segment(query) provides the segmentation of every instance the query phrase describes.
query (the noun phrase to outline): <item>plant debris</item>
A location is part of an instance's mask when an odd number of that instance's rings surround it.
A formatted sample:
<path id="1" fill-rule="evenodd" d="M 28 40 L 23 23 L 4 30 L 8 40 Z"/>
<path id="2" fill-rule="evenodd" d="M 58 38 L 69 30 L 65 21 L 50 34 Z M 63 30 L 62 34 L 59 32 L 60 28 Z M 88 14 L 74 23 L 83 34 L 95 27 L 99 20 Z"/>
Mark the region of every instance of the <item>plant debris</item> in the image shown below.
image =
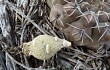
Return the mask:
<path id="1" fill-rule="evenodd" d="M 49 0 L 0 0 L 0 70 L 110 70 L 110 17 L 109 19 L 110 13 L 110 1 L 108 0 L 61 0 L 63 1 L 57 0 L 51 0 L 49 3 Z M 49 59 L 44 62 L 32 56 L 25 56 L 20 46 L 24 44 L 23 43 L 32 41 L 34 38 L 40 35 L 44 35 L 46 34 L 55 37 L 68 40 L 72 43 L 72 47 L 70 48 L 63 48 L 59 51 L 53 56 Z M 58 9 L 57 5 L 62 5 L 61 9 Z M 75 18 L 74 19 L 74 20 L 71 19 Z"/>

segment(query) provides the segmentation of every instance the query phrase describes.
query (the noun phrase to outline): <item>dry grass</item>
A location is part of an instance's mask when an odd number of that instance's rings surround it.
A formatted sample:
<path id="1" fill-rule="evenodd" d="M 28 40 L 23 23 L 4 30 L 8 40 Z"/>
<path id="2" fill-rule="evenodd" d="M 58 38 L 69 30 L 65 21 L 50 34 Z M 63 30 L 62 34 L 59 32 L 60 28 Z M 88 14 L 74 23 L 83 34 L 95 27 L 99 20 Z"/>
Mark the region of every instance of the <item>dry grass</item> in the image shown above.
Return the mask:
<path id="1" fill-rule="evenodd" d="M 65 38 L 62 32 L 59 30 L 53 27 L 54 26 L 49 24 L 51 23 L 49 20 L 48 15 L 49 17 L 49 12 L 50 10 L 45 1 L 46 0 L 31 0 L 25 4 L 24 0 L 8 0 L 10 1 L 4 0 L 4 2 L 0 2 L 0 7 L 1 9 L 0 16 L 4 16 L 0 18 L 1 23 L 0 27 L 1 27 L 0 32 L 0 70 L 46 70 L 69 70 L 109 70 L 110 68 L 110 49 L 105 47 L 103 47 L 96 51 L 89 49 L 83 46 L 84 47 L 80 47 L 73 45 L 71 46 L 74 48 L 69 49 L 65 49 L 65 48 L 58 52 L 55 56 L 50 59 L 46 61 L 46 64 L 42 69 L 43 61 L 37 59 L 32 56 L 26 57 L 24 56 L 19 47 L 23 42 L 27 42 L 32 40 L 35 37 L 42 34 L 46 34 L 54 36 L 57 36 L 61 38 Z M 3 23 L 3 26 L 1 26 L 2 25 Z M 5 20 L 7 21 L 4 21 Z"/>

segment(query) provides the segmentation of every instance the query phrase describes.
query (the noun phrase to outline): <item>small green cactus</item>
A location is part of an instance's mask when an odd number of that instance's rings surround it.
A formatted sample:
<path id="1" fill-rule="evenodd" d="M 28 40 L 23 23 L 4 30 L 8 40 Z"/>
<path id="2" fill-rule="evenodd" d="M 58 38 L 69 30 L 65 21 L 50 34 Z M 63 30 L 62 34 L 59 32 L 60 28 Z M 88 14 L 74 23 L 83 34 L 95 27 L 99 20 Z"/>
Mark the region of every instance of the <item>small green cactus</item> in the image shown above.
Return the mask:
<path id="1" fill-rule="evenodd" d="M 24 54 L 28 56 L 28 55 L 32 55 L 38 59 L 45 60 L 50 58 L 56 54 L 60 49 L 64 47 L 68 47 L 71 46 L 71 43 L 64 39 L 59 39 L 61 38 L 54 37 L 47 35 L 40 35 L 38 36 L 32 40 L 32 41 L 27 43 L 23 43 L 22 48 L 24 50 L 22 50 Z"/>

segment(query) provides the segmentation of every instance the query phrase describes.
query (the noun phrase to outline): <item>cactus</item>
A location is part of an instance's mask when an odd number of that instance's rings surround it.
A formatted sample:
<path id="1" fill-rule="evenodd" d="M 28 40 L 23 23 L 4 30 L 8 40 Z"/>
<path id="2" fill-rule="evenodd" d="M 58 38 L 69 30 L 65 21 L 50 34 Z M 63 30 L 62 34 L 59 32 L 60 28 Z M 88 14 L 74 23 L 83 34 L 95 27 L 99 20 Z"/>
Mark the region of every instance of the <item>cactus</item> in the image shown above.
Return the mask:
<path id="1" fill-rule="evenodd" d="M 70 47 L 71 45 L 72 44 L 68 41 L 64 39 L 59 39 L 61 38 L 54 37 L 47 35 L 40 35 L 38 36 L 32 40 L 32 41 L 27 43 L 23 43 L 22 48 L 24 50 L 22 50 L 25 55 L 27 56 L 32 55 L 38 59 L 45 60 L 50 58 L 56 54 L 61 48 L 66 47 Z"/>
<path id="2" fill-rule="evenodd" d="M 56 25 L 53 27 L 55 27 L 61 30 L 64 34 L 67 40 L 72 41 L 73 41 L 76 46 L 85 46 L 92 49 L 96 49 L 96 50 L 100 48 L 100 45 L 104 46 L 105 44 L 109 47 L 110 45 L 106 42 L 110 42 L 110 23 L 109 19 L 110 13 L 109 0 L 83 0 L 85 1 L 81 0 L 64 0 L 65 4 L 62 4 L 60 1 L 61 1 L 63 0 L 59 0 L 59 1 L 59 3 L 53 4 L 51 5 L 54 5 L 50 7 L 51 11 L 50 12 L 50 20 L 51 22 L 54 18 L 54 22 L 51 23 Z M 55 15 L 59 15 L 58 17 Z M 48 3 L 47 3 L 48 5 L 50 4 Z"/>

